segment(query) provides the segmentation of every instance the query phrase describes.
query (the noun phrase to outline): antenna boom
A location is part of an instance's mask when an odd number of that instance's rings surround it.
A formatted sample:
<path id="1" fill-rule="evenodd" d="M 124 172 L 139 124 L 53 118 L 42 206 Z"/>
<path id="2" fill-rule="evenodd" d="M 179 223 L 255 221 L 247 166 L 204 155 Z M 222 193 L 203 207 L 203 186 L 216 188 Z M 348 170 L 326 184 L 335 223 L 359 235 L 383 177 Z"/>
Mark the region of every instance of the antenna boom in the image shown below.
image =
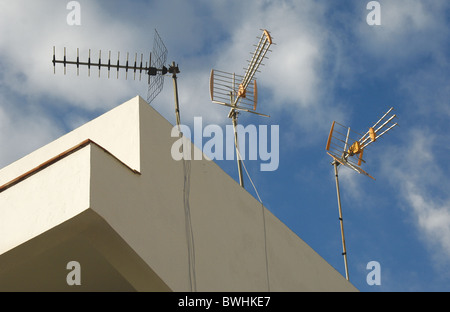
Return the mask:
<path id="1" fill-rule="evenodd" d="M 230 111 L 228 117 L 232 119 L 235 139 L 235 143 L 238 167 L 240 185 L 244 187 L 242 171 L 242 161 L 240 157 L 238 139 L 236 127 L 237 123 L 237 118 L 239 111 L 247 112 L 261 116 L 270 117 L 270 116 L 256 112 L 258 96 L 257 93 L 257 84 L 254 76 L 258 69 L 266 55 L 272 42 L 272 38 L 267 30 L 263 30 L 262 34 L 259 38 L 256 48 L 248 65 L 243 76 L 240 76 L 233 73 L 229 73 L 218 70 L 211 70 L 210 79 L 210 96 L 213 103 L 225 106 L 230 107 Z M 235 80 L 238 79 L 240 83 Z"/>

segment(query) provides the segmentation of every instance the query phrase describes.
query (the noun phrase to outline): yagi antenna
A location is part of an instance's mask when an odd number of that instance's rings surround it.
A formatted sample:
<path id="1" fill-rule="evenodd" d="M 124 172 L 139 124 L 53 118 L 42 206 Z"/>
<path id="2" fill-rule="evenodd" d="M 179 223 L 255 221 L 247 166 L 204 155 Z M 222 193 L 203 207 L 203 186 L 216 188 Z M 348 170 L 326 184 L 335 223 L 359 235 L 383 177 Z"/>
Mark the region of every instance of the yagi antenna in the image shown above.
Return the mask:
<path id="1" fill-rule="evenodd" d="M 343 125 L 335 121 L 332 124 L 326 146 L 327 153 L 339 164 L 352 169 L 357 172 L 365 175 L 373 179 L 375 179 L 361 168 L 362 163 L 365 163 L 363 156 L 365 149 L 399 124 L 393 122 L 397 116 L 392 114 L 393 108 L 391 108 L 363 135 L 356 132 L 349 127 Z"/>
<path id="2" fill-rule="evenodd" d="M 166 63 L 168 51 L 157 31 L 155 30 L 154 40 L 152 53 L 152 57 L 150 63 L 151 67 L 157 69 L 159 68 L 164 69 Z M 162 91 L 164 82 L 164 74 L 160 75 L 153 71 L 149 76 L 148 85 L 148 91 L 147 102 L 151 103 L 156 96 Z M 164 71 L 167 72 L 167 69 Z"/>
<path id="3" fill-rule="evenodd" d="M 149 56 L 144 58 L 144 54 L 135 53 L 134 57 L 127 52 L 125 65 L 120 63 L 120 51 L 117 55 L 117 62 L 111 62 L 111 51 L 108 51 L 108 62 L 102 61 L 102 51 L 98 51 L 98 61 L 92 59 L 91 48 L 88 52 L 88 59 L 84 62 L 80 61 L 80 55 L 78 47 L 76 60 L 71 61 L 67 60 L 66 50 L 65 46 L 63 59 L 56 59 L 55 47 L 53 47 L 53 57 L 52 61 L 54 68 L 54 73 L 56 73 L 56 64 L 64 64 L 64 75 L 66 75 L 66 69 L 67 65 L 76 65 L 77 69 L 77 75 L 79 75 L 79 70 L 80 66 L 87 66 L 89 77 L 91 72 L 91 67 L 98 68 L 98 74 L 100 78 L 101 68 L 107 68 L 108 74 L 107 74 L 110 79 L 111 70 L 116 70 L 118 80 L 120 70 L 125 70 L 125 79 L 128 79 L 128 72 L 132 73 L 134 81 L 137 75 L 140 82 L 143 74 L 148 76 L 148 91 L 147 102 L 150 104 L 163 88 L 164 78 L 165 73 L 171 73 L 174 82 L 175 94 L 175 99 L 177 123 L 179 125 L 180 121 L 178 99 L 178 93 L 176 80 L 177 78 L 176 74 L 180 72 L 178 66 L 173 62 L 168 69 L 165 65 L 167 58 L 168 51 L 155 28 L 153 49 Z"/>
<path id="4" fill-rule="evenodd" d="M 365 163 L 363 156 L 365 149 L 371 144 L 375 142 L 399 124 L 394 123 L 396 115 L 392 114 L 393 108 L 390 108 L 366 133 L 362 135 L 354 131 L 349 127 L 343 125 L 333 120 L 326 146 L 327 153 L 333 158 L 332 164 L 334 168 L 336 183 L 339 217 L 341 230 L 342 244 L 346 277 L 347 281 L 349 279 L 346 244 L 345 243 L 344 230 L 340 195 L 338 175 L 338 166 L 342 165 L 367 176 L 375 180 L 373 177 L 361 168 L 362 164 Z"/>
<path id="5" fill-rule="evenodd" d="M 67 60 L 66 53 L 66 49 L 64 46 L 64 58 L 61 60 L 56 59 L 55 51 L 55 47 L 53 47 L 53 58 L 52 62 L 54 67 L 54 73 L 56 73 L 56 64 L 64 64 L 64 74 L 66 74 L 66 69 L 67 65 L 77 65 L 77 75 L 79 75 L 79 66 L 88 66 L 88 76 L 90 76 L 91 67 L 98 67 L 99 78 L 100 76 L 102 66 L 108 69 L 108 78 L 110 78 L 110 73 L 111 69 L 116 70 L 117 72 L 117 80 L 119 77 L 119 73 L 120 69 L 124 69 L 126 74 L 126 80 L 128 76 L 128 71 L 134 71 L 134 80 L 136 80 L 136 72 L 140 73 L 139 74 L 139 81 L 142 77 L 142 73 L 150 75 L 163 74 L 167 73 L 167 68 L 154 68 L 149 66 L 149 62 L 146 61 L 144 66 L 143 59 L 143 54 L 140 54 L 140 58 L 138 58 L 138 54 L 136 53 L 134 61 L 134 65 L 129 63 L 129 55 L 127 52 L 127 59 L 126 64 L 120 64 L 120 52 L 118 52 L 118 56 L 116 64 L 111 62 L 111 51 L 109 51 L 108 56 L 108 61 L 104 63 L 102 61 L 102 53 L 101 49 L 98 53 L 98 62 L 92 61 L 91 58 L 91 49 L 89 49 L 87 62 L 80 61 L 79 53 L 79 49 L 77 47 L 77 57 L 76 61 L 71 61 Z M 150 61 L 151 57 L 151 52 L 148 60 Z"/>
<path id="6" fill-rule="evenodd" d="M 269 48 L 272 44 L 272 38 L 270 34 L 267 30 L 262 30 L 263 32 L 256 45 L 256 49 L 252 55 L 245 72 L 243 76 L 238 75 L 231 73 L 212 69 L 210 77 L 210 96 L 213 103 L 223 105 L 231 108 L 228 117 L 232 119 L 234 131 L 240 185 L 244 187 L 242 168 L 242 161 L 240 156 L 237 132 L 237 119 L 239 111 L 247 112 L 266 117 L 270 116 L 256 112 L 258 96 L 257 91 L 257 85 L 255 75 L 266 56 L 267 52 L 270 52 Z"/>

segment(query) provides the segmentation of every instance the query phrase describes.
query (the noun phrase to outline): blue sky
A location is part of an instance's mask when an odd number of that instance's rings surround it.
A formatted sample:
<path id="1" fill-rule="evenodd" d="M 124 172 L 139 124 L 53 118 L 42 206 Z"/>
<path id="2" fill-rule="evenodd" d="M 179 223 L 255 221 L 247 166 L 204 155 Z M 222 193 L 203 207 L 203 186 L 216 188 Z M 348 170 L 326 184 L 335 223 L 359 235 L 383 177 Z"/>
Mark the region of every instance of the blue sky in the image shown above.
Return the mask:
<path id="1" fill-rule="evenodd" d="M 449 154 L 450 84 L 450 3 L 445 0 L 423 1 L 415 0 L 379 1 L 381 8 L 381 26 L 371 26 L 366 23 L 368 1 L 355 0 L 337 1 L 259 1 L 255 0 L 237 1 L 176 0 L 154 1 L 108 1 L 80 0 L 81 25 L 69 26 L 66 21 L 68 0 L 10 1 L 0 0 L 0 168 L 5 166 L 136 95 L 146 98 L 147 88 L 145 81 L 106 79 L 106 70 L 100 79 L 94 70 L 90 77 L 81 69 L 79 78 L 71 68 L 65 77 L 60 66 L 54 76 L 51 61 L 53 45 L 61 57 L 63 47 L 67 47 L 69 57 L 76 57 L 76 47 L 85 58 L 88 50 L 126 54 L 151 52 L 154 30 L 158 30 L 169 51 L 168 62 L 177 61 L 181 71 L 178 78 L 182 123 L 191 126 L 195 116 L 202 116 L 204 124 L 229 125 L 228 109 L 211 103 L 209 96 L 209 73 L 212 68 L 241 74 L 261 28 L 269 29 L 275 42 L 265 66 L 257 76 L 260 112 L 271 114 L 270 119 L 243 113 L 238 120 L 242 125 L 279 125 L 280 162 L 277 171 L 261 173 L 259 160 L 245 162 L 264 205 L 342 274 L 344 270 L 333 167 L 324 147 L 333 119 L 363 133 L 390 107 L 394 107 L 400 125 L 366 151 L 364 169 L 375 177 L 376 181 L 341 167 L 339 173 L 349 267 L 350 280 L 360 291 L 450 291 L 450 168 L 447 162 Z M 173 90 L 168 76 L 163 92 L 152 102 L 152 106 L 174 125 Z M 381 286 L 368 286 L 366 264 L 377 260 L 381 266 Z M 215 161 L 237 181 L 236 161 Z M 246 180 L 246 189 L 256 197 L 250 183 Z"/>

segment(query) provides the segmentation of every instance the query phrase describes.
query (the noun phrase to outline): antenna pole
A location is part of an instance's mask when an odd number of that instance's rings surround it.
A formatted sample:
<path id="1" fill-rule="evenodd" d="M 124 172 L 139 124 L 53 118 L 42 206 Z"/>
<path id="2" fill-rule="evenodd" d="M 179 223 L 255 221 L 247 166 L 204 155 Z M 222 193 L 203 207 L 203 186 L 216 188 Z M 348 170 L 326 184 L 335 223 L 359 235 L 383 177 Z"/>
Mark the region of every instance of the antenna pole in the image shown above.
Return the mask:
<path id="1" fill-rule="evenodd" d="M 244 184 L 242 170 L 242 161 L 240 156 L 238 139 L 237 128 L 237 116 L 238 112 L 237 111 L 233 109 L 232 114 L 232 119 L 234 131 L 235 140 L 235 144 L 237 157 L 238 169 L 239 175 L 239 179 L 241 187 L 244 187 Z"/>
<path id="2" fill-rule="evenodd" d="M 263 30 L 263 33 L 256 47 L 257 47 L 247 68 L 244 76 L 239 76 L 239 79 L 242 79 L 241 83 L 236 83 L 236 75 L 220 71 L 216 75 L 214 70 L 211 71 L 210 80 L 210 95 L 213 103 L 220 104 L 231 108 L 228 117 L 232 119 L 234 131 L 237 160 L 240 185 L 244 187 L 242 168 L 243 164 L 239 149 L 237 129 L 237 118 L 240 111 L 250 112 L 259 115 L 269 117 L 268 115 L 264 115 L 256 112 L 257 100 L 257 87 L 254 76 L 262 62 L 266 57 L 266 53 L 270 51 L 269 48 L 272 43 L 272 38 L 267 30 Z M 228 100 L 229 94 L 230 103 L 223 102 Z"/>
<path id="3" fill-rule="evenodd" d="M 175 107 L 176 121 L 179 132 L 181 133 L 180 126 L 180 121 L 179 102 L 178 96 L 177 77 L 177 73 L 179 73 L 180 72 L 178 66 L 175 65 L 175 62 L 172 62 L 172 64 L 169 69 L 169 73 L 172 73 L 173 83 L 174 87 L 175 105 Z"/>
<path id="4" fill-rule="evenodd" d="M 344 257 L 346 279 L 349 280 L 348 265 L 347 258 L 346 243 L 345 245 L 344 229 L 342 213 L 339 184 L 338 173 L 338 163 L 335 159 L 335 161 L 333 161 L 335 175 L 336 183 L 337 196 L 338 202 L 339 216 L 341 232 L 342 242 L 343 251 L 342 254 Z"/>
<path id="5" fill-rule="evenodd" d="M 236 152 L 238 168 L 240 186 L 244 188 L 243 174 L 242 171 L 242 161 L 240 156 L 238 139 L 237 128 L 237 117 L 238 113 L 236 109 L 233 108 L 237 105 L 233 105 L 233 107 L 230 111 L 228 117 L 233 119 L 232 120 L 234 132 L 234 136 Z M 230 103 L 234 103 L 235 98 L 235 94 L 231 90 L 230 92 Z M 235 74 L 233 74 L 232 83 L 233 87 L 235 83 Z"/>
<path id="6" fill-rule="evenodd" d="M 229 115 L 232 119 L 233 126 L 234 132 L 234 136 L 236 152 L 239 176 L 240 186 L 244 188 L 244 184 L 242 170 L 242 161 L 240 156 L 238 139 L 237 128 L 237 117 L 238 113 L 233 107 L 230 111 Z M 230 93 L 230 103 L 233 103 L 234 99 L 234 96 L 232 90 Z M 233 75 L 233 84 L 234 82 L 234 73 Z"/>

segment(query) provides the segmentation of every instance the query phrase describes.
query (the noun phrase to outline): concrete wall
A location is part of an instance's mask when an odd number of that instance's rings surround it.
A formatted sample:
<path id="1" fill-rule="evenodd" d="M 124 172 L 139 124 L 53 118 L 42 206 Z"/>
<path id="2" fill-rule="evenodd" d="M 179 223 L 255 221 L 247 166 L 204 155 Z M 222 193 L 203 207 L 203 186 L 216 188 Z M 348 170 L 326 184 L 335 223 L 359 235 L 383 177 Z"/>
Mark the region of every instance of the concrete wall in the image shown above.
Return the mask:
<path id="1" fill-rule="evenodd" d="M 73 131 L 42 147 L 0 170 L 0 186 L 25 173 L 58 154 L 67 150 L 87 139 L 90 139 L 98 143 L 105 148 L 130 167 L 138 171 L 140 170 L 140 158 L 139 145 L 140 147 L 139 115 L 138 106 L 132 104 L 139 100 L 137 97 L 125 103 L 116 107 L 105 114 L 85 124 Z"/>
<path id="2" fill-rule="evenodd" d="M 191 160 L 189 173 L 189 203 L 190 225 L 186 221 L 187 213 L 183 195 L 185 175 L 182 161 L 173 161 L 170 151 L 175 138 L 170 137 L 172 126 L 144 101 L 139 99 L 141 139 L 141 176 L 133 175 L 123 167 L 103 160 L 97 164 L 94 149 L 92 161 L 91 205 L 158 274 L 173 291 L 310 291 L 356 290 L 349 282 L 272 214 L 213 162 L 205 160 Z M 188 244 L 189 228 L 193 234 L 193 243 Z"/>
<path id="3" fill-rule="evenodd" d="M 90 145 L 81 150 L 46 168 L 24 180 L 18 184 L 0 193 L 0 254 L 5 252 L 54 227 L 75 216 L 89 207 L 90 189 Z"/>
<path id="4" fill-rule="evenodd" d="M 25 167 L 30 168 L 86 138 L 93 138 L 100 146 L 91 144 L 0 194 L 0 220 L 13 220 L 12 225 L 0 234 L 19 237 L 1 246 L 3 251 L 52 227 L 85 209 L 91 209 L 102 218 L 171 290 L 180 291 L 356 291 L 354 287 L 340 274 L 213 162 L 205 160 L 194 160 L 185 163 L 173 160 L 170 153 L 175 138 L 170 137 L 172 126 L 140 97 L 136 97 L 93 121 L 6 168 L 1 171 L 11 178 Z M 38 231 L 24 229 L 40 218 L 44 219 Z M 12 205 L 20 205 L 20 210 L 11 209 Z M 26 200 L 23 194 L 33 194 Z"/>

